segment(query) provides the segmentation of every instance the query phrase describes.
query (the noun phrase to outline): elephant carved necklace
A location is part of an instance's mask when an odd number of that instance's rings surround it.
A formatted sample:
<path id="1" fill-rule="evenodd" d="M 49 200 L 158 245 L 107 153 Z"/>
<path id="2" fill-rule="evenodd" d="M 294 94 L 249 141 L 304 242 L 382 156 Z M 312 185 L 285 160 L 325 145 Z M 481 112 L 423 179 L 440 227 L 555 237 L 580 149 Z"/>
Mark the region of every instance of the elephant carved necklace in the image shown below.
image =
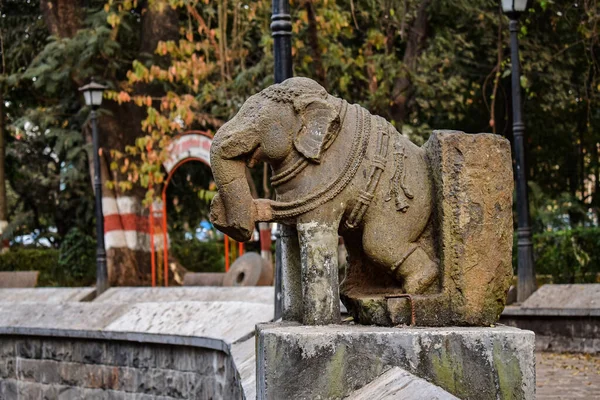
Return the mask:
<path id="1" fill-rule="evenodd" d="M 365 189 L 360 192 L 358 200 L 346 222 L 346 228 L 353 229 L 358 227 L 373 198 L 382 173 L 385 168 L 390 136 L 389 127 L 383 118 L 371 115 L 364 109 L 357 105 L 348 106 L 344 100 L 343 105 L 344 110 L 341 122 L 341 127 L 349 106 L 355 108 L 356 121 L 352 144 L 346 164 L 338 177 L 326 186 L 303 198 L 289 202 L 274 201 L 270 203 L 273 217 L 279 219 L 292 218 L 310 211 L 333 199 L 343 191 L 355 176 L 365 156 L 371 134 L 371 118 L 375 118 L 378 133 L 377 138 L 376 153 L 371 161 L 370 177 Z M 288 168 L 272 177 L 272 182 L 275 186 L 280 185 L 294 178 L 309 164 L 307 160 L 302 159 L 295 162 Z"/>

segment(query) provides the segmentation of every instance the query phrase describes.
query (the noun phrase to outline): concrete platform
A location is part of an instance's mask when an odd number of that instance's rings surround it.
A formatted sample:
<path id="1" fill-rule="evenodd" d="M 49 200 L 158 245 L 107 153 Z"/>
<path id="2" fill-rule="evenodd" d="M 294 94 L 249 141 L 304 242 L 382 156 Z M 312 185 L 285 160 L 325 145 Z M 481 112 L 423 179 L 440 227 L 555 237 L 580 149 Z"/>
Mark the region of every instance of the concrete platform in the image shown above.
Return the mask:
<path id="1" fill-rule="evenodd" d="M 91 287 L 81 287 L 77 288 L 14 288 L 10 289 L 0 288 L 0 302 L 31 302 L 54 303 L 78 302 L 91 300 L 95 294 L 95 288 Z"/>
<path id="2" fill-rule="evenodd" d="M 110 288 L 100 296 L 94 300 L 95 303 L 102 302 L 107 302 L 127 304 L 146 302 L 182 302 L 199 301 L 210 302 L 214 301 L 223 302 L 230 302 L 228 301 L 255 303 L 273 305 L 274 301 L 274 287 L 265 287 L 158 287 L 154 288 L 148 287 L 120 287 Z"/>
<path id="3" fill-rule="evenodd" d="M 533 399 L 535 395 L 535 375 L 534 336 L 533 332 L 502 326 L 491 328 L 389 328 L 352 325 L 308 326 L 286 323 L 261 324 L 257 328 L 257 396 L 261 399 L 340 399 L 365 386 L 392 367 L 398 367 L 441 388 L 459 398 L 484 400 L 501 398 L 522 399 Z"/>
<path id="4" fill-rule="evenodd" d="M 600 284 L 570 284 L 560 285 L 548 284 L 541 287 L 521 305 L 507 306 L 501 315 L 500 322 L 507 325 L 534 331 L 536 335 L 536 351 L 573 352 L 600 354 Z"/>

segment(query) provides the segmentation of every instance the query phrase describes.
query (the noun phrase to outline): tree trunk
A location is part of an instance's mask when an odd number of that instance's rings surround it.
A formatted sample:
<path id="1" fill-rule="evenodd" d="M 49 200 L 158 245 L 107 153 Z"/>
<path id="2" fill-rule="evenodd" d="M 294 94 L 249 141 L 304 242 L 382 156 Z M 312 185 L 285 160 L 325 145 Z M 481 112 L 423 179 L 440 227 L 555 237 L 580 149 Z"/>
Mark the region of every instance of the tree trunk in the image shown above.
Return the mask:
<path id="1" fill-rule="evenodd" d="M 410 102 L 413 94 L 413 90 L 411 76 L 415 71 L 417 66 L 417 61 L 425 45 L 429 23 L 428 20 L 429 17 L 428 10 L 432 0 L 424 0 L 420 2 L 415 19 L 408 30 L 406 49 L 403 58 L 404 70 L 404 74 L 396 79 L 392 92 L 392 103 L 390 111 L 391 117 L 399 128 L 408 116 Z"/>
<path id="2" fill-rule="evenodd" d="M 149 284 L 151 279 L 149 214 L 147 208 L 142 205 L 146 190 L 138 186 L 124 194 L 117 188 L 112 190 L 103 185 L 102 193 L 109 281 L 110 285 L 123 285 L 132 286 Z M 134 145 L 136 138 L 142 136 L 141 122 L 146 116 L 145 110 L 131 103 L 118 104 L 112 101 L 105 101 L 101 107 L 108 113 L 100 113 L 98 120 L 103 183 L 109 179 L 126 180 L 128 176 L 122 176 L 116 171 L 112 176 L 108 166 L 111 162 L 109 149 L 114 149 L 125 153 L 125 147 Z M 143 60 L 152 57 L 156 63 L 161 60 L 154 52 L 159 40 L 175 40 L 179 37 L 178 30 L 178 14 L 168 4 L 166 0 L 155 0 L 142 2 L 141 40 L 138 58 Z M 81 5 L 79 0 L 43 0 L 40 5 L 46 25 L 52 34 L 65 38 L 74 37 L 81 24 Z M 140 84 L 135 87 L 136 93 L 156 97 L 165 94 L 159 85 Z M 157 241 L 156 250 L 162 249 L 162 241 Z M 90 142 L 89 126 L 85 130 Z"/>
<path id="3" fill-rule="evenodd" d="M 82 5 L 80 0 L 41 0 L 40 5 L 41 11 L 48 29 L 52 35 L 62 38 L 69 38 L 74 36 L 80 27 L 81 23 L 81 17 Z"/>
<path id="4" fill-rule="evenodd" d="M 103 204 L 105 223 L 105 238 L 110 285 L 149 285 L 151 281 L 151 240 L 155 241 L 155 251 L 161 251 L 163 247 L 163 238 L 159 231 L 152 237 L 149 221 L 149 210 L 142 204 L 146 191 L 140 186 L 124 193 L 116 187 L 112 190 L 103 185 Z M 120 105 L 110 100 L 104 107 L 111 113 L 100 118 L 101 144 L 102 149 L 115 149 L 125 153 L 126 146 L 134 146 L 136 138 L 144 135 L 141 129 L 141 122 L 146 116 L 145 110 L 132 103 L 124 103 Z M 140 57 L 150 56 L 154 58 L 153 62 L 160 62 L 162 58 L 152 55 L 160 40 L 176 40 L 178 36 L 178 15 L 166 2 L 155 0 L 144 5 L 145 9 L 142 13 Z M 163 88 L 149 84 L 139 84 L 134 88 L 137 94 L 159 97 L 164 95 Z M 103 182 L 112 178 L 121 181 L 127 180 L 127 176 L 121 176 L 116 170 L 111 177 L 108 167 L 111 161 L 109 151 L 103 153 Z"/>

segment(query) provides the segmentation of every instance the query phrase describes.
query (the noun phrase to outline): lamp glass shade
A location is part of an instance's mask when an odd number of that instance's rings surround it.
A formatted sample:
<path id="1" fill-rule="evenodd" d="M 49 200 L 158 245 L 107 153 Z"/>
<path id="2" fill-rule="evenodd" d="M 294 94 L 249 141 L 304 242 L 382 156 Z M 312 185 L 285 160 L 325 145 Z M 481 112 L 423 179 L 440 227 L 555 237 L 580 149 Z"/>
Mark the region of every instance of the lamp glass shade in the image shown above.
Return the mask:
<path id="1" fill-rule="evenodd" d="M 91 106 L 92 104 L 92 92 L 90 91 L 85 91 L 83 92 L 85 103 L 86 105 Z"/>
<path id="2" fill-rule="evenodd" d="M 502 8 L 505 13 L 524 12 L 527 6 L 527 0 L 502 0 Z"/>
<path id="3" fill-rule="evenodd" d="M 100 106 L 102 102 L 103 95 L 103 91 L 101 90 L 93 90 L 90 92 L 87 93 L 91 93 L 91 105 L 94 106 Z M 87 98 L 86 101 L 87 103 Z"/>

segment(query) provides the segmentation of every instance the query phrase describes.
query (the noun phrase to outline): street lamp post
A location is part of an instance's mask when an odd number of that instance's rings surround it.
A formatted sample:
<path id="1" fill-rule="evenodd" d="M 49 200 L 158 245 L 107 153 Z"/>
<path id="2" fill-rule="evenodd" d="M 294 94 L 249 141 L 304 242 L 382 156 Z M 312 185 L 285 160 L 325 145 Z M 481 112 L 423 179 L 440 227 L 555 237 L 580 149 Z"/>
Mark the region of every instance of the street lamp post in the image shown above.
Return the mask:
<path id="1" fill-rule="evenodd" d="M 92 79 L 90 83 L 78 89 L 83 93 L 86 105 L 91 107 L 90 117 L 92 126 L 93 144 L 94 180 L 93 179 L 95 194 L 96 222 L 97 245 L 96 262 L 97 272 L 96 295 L 103 293 L 108 287 L 108 277 L 106 253 L 104 239 L 104 221 L 102 205 L 102 192 L 101 171 L 99 153 L 99 143 L 96 111 L 100 106 L 102 102 L 103 92 L 108 88 L 97 83 Z"/>
<path id="2" fill-rule="evenodd" d="M 274 41 L 274 55 L 275 83 L 280 83 L 287 79 L 292 77 L 291 37 L 292 29 L 289 0 L 273 0 L 272 7 L 271 28 Z"/>
<path id="3" fill-rule="evenodd" d="M 291 39 L 292 29 L 289 0 L 272 0 L 272 7 L 271 28 L 274 41 L 274 73 L 275 83 L 280 83 L 293 76 L 291 48 Z M 282 316 L 283 302 L 282 252 L 289 253 L 287 242 L 282 242 L 280 231 L 294 229 L 280 224 L 276 241 L 275 274 L 275 302 L 274 319 L 277 320 Z"/>
<path id="4" fill-rule="evenodd" d="M 516 161 L 517 214 L 518 220 L 517 238 L 518 252 L 518 275 L 517 302 L 524 302 L 536 289 L 535 271 L 533 257 L 532 234 L 529 215 L 528 193 L 526 176 L 524 140 L 525 128 L 522 118 L 522 113 L 520 79 L 520 70 L 518 45 L 519 16 L 527 8 L 527 0 L 502 0 L 502 7 L 504 12 L 510 19 L 509 27 L 511 40 L 512 86 L 513 132 L 514 149 Z"/>

